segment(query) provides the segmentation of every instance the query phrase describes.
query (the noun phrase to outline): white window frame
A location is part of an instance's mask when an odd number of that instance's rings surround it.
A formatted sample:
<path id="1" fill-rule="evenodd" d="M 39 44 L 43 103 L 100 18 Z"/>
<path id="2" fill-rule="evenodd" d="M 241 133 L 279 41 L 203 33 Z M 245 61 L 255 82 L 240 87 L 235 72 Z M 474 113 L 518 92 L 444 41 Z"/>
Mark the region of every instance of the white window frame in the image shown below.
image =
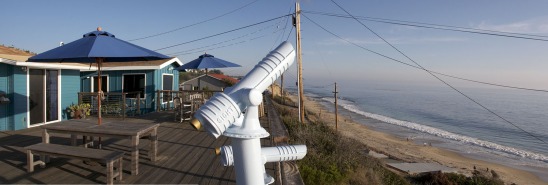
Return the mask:
<path id="1" fill-rule="evenodd" d="M 105 92 L 110 92 L 109 80 L 109 76 L 108 74 L 104 75 L 102 73 L 101 78 L 105 78 L 106 76 L 106 83 L 107 81 L 106 87 L 107 87 L 106 91 L 102 89 L 104 93 Z M 94 89 L 94 78 L 97 77 L 98 77 L 98 75 L 94 75 L 89 78 L 91 78 L 90 83 L 90 92 L 95 92 Z"/>
<path id="2" fill-rule="evenodd" d="M 124 82 L 126 74 L 127 75 L 144 75 L 144 91 L 142 97 L 141 95 L 141 99 L 146 99 L 146 94 L 147 82 L 146 84 L 147 80 L 146 73 L 123 73 L 122 76 L 122 85 L 121 90 L 122 88 L 122 93 L 125 93 L 124 86 Z"/>
<path id="3" fill-rule="evenodd" d="M 173 85 L 175 82 L 174 78 L 174 74 L 168 73 L 162 73 L 161 82 L 162 86 L 161 84 L 161 90 L 164 90 L 163 85 L 164 75 L 167 75 L 172 76 L 172 82 L 171 87 L 172 85 L 172 92 L 173 90 Z M 167 104 L 168 102 L 171 103 L 173 102 L 173 96 L 172 99 L 169 101 L 162 101 L 161 104 Z"/>
<path id="4" fill-rule="evenodd" d="M 27 111 L 26 122 L 27 128 L 31 128 L 57 122 L 60 122 L 62 119 L 62 106 L 61 108 L 62 103 L 61 99 L 62 95 L 62 86 L 61 75 L 62 77 L 61 69 L 42 69 L 38 68 L 41 70 L 44 70 L 44 76 L 46 75 L 46 70 L 57 70 L 58 72 L 58 119 L 56 120 L 51 121 L 47 122 L 39 123 L 32 125 L 30 123 L 30 100 L 29 102 L 30 94 L 30 88 L 29 84 L 30 80 L 29 71 L 32 69 L 36 69 L 34 68 L 28 68 L 27 66 L 26 74 L 27 80 L 26 78 L 27 84 L 26 93 L 27 93 L 26 97 L 27 101 Z M 44 105 L 46 105 L 46 88 L 44 88 L 44 93 L 43 91 L 44 99 Z M 47 115 L 45 114 L 46 110 L 45 108 L 44 111 L 44 118 L 43 116 L 44 122 L 47 118 Z M 45 77 L 44 77 L 43 84 L 45 86 L 47 81 Z"/>

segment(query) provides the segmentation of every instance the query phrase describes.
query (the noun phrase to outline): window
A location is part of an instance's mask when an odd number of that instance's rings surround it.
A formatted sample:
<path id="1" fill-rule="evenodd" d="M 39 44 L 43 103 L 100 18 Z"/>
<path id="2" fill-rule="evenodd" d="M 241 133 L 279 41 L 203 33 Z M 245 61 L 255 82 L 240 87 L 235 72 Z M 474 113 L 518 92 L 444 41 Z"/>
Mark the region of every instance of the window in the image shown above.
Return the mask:
<path id="1" fill-rule="evenodd" d="M 102 75 L 101 76 L 101 90 L 104 92 L 108 92 L 108 76 Z M 93 91 L 91 92 L 98 92 L 98 76 L 94 76 L 93 78 L 93 82 L 91 90 Z"/>
<path id="2" fill-rule="evenodd" d="M 134 92 L 140 92 L 141 96 L 141 98 L 145 98 L 145 86 L 146 88 L 145 79 L 145 74 L 124 74 L 123 77 L 123 92 L 127 93 Z M 128 94 L 127 97 L 130 98 L 136 98 L 136 94 Z"/>
<path id="3" fill-rule="evenodd" d="M 162 80 L 163 78 L 163 90 L 173 90 L 173 75 L 171 74 L 164 74 Z"/>
<path id="4" fill-rule="evenodd" d="M 172 91 L 173 89 L 173 75 L 171 74 L 163 74 L 162 77 L 162 90 L 167 91 Z M 163 102 L 166 102 L 171 101 L 171 93 L 164 92 L 163 95 L 163 99 L 162 97 Z"/>

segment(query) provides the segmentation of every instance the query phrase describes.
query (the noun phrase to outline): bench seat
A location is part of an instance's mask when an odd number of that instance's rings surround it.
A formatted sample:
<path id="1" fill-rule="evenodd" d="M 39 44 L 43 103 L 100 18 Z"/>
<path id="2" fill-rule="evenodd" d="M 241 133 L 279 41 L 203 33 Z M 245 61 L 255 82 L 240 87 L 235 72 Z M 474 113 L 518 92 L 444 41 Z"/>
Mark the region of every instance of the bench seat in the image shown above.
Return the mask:
<path id="1" fill-rule="evenodd" d="M 44 167 L 47 161 L 47 155 L 62 157 L 73 158 L 85 160 L 91 160 L 106 164 L 107 169 L 106 170 L 107 184 L 113 184 L 114 178 L 118 177 L 117 180 L 122 181 L 122 158 L 125 153 L 117 151 L 112 151 L 88 148 L 64 145 L 53 144 L 47 143 L 40 143 L 25 147 L 27 151 L 28 167 L 28 172 L 34 172 L 34 165 L 40 165 Z M 34 161 L 34 154 L 40 154 L 41 156 L 39 161 Z M 116 173 L 114 170 L 114 164 L 117 163 Z"/>

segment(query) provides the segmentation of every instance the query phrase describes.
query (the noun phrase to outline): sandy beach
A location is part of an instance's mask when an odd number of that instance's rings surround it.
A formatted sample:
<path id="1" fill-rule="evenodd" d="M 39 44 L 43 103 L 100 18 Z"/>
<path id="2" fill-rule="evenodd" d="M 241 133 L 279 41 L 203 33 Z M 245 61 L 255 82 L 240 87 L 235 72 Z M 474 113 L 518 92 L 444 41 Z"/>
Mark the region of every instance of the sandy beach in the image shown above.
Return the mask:
<path id="1" fill-rule="evenodd" d="M 398 138 L 392 135 L 369 129 L 365 125 L 355 122 L 351 118 L 344 117 L 339 114 L 338 119 L 339 120 L 338 131 L 343 135 L 354 139 L 366 145 L 377 152 L 382 153 L 407 162 L 435 162 L 450 167 L 458 169 L 458 172 L 467 175 L 471 175 L 475 166 L 478 171 L 494 170 L 506 184 L 533 185 L 548 184 L 533 174 L 525 171 L 494 163 L 473 159 L 465 157 L 457 153 L 443 149 L 431 146 L 420 145 L 406 139 Z M 335 126 L 335 115 L 318 102 L 305 98 L 305 110 L 315 113 L 316 116 L 309 116 L 309 119 L 320 119 L 327 123 L 334 128 Z M 295 102 L 297 102 L 297 96 L 288 96 Z M 280 92 L 275 88 L 273 92 Z"/>

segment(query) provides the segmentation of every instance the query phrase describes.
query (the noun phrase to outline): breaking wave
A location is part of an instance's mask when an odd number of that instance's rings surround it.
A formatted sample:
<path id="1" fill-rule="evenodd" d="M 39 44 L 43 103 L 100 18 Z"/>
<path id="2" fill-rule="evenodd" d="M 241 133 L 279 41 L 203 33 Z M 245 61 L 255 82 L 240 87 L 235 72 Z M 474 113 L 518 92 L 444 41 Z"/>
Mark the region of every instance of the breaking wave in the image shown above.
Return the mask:
<path id="1" fill-rule="evenodd" d="M 440 137 L 457 141 L 486 148 L 514 155 L 521 157 L 540 161 L 544 162 L 548 162 L 548 156 L 541 154 L 536 153 L 502 145 L 487 141 L 481 140 L 480 139 L 461 135 L 453 133 L 440 129 L 412 122 L 400 120 L 385 116 L 377 114 L 366 112 L 361 110 L 355 105 L 351 102 L 342 100 L 339 104 L 342 107 L 347 110 L 364 116 L 370 118 L 374 119 L 391 124 L 407 128 Z M 322 100 L 327 101 L 333 103 L 335 99 L 323 97 Z"/>

